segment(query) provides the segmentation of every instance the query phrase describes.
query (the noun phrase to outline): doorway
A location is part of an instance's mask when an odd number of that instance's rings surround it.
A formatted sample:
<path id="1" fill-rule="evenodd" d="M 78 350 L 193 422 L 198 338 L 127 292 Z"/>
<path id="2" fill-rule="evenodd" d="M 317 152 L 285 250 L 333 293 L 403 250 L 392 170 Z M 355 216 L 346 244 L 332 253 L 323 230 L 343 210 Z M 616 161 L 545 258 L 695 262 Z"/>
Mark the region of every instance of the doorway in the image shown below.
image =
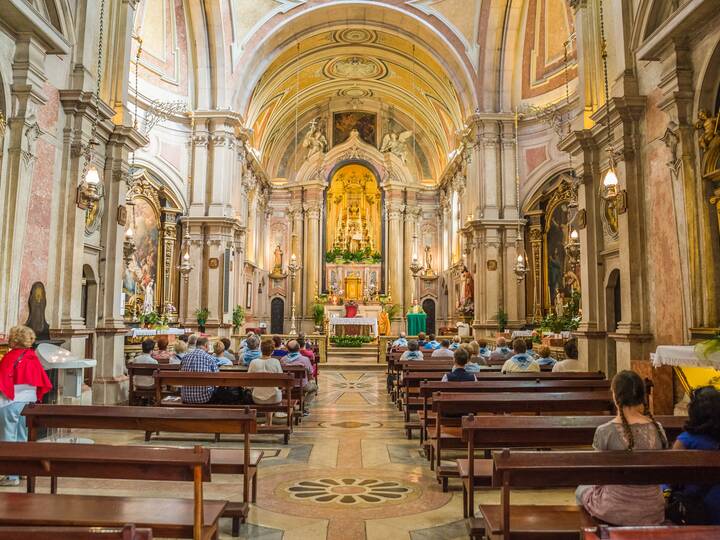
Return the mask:
<path id="1" fill-rule="evenodd" d="M 285 308 L 284 299 L 277 297 L 271 301 L 271 326 L 270 330 L 272 334 L 284 334 L 284 312 Z"/>
<path id="2" fill-rule="evenodd" d="M 614 269 L 609 273 L 606 289 L 605 301 L 606 309 L 606 330 L 608 334 L 616 332 L 619 324 L 622 319 L 621 302 L 621 290 L 620 273 L 618 269 Z M 613 339 L 607 339 L 607 359 L 606 372 L 609 379 L 613 377 L 617 372 L 617 359 L 616 344 Z"/>
<path id="3" fill-rule="evenodd" d="M 426 322 L 426 328 L 428 333 L 436 333 L 436 304 L 434 300 L 428 298 L 422 301 L 422 308 L 425 313 L 427 317 Z"/>

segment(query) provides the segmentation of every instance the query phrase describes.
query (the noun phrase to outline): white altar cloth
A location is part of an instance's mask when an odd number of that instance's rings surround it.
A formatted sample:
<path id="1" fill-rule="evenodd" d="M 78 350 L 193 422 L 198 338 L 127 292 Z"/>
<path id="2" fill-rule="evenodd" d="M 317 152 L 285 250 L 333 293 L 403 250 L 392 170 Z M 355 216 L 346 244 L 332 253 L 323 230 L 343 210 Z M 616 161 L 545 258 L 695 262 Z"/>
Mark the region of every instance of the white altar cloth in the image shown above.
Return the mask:
<path id="1" fill-rule="evenodd" d="M 346 318 L 348 317 L 333 317 L 329 319 L 329 326 L 331 330 L 331 333 L 334 333 L 334 327 L 344 325 L 371 326 L 373 335 L 374 337 L 378 337 L 378 322 L 376 318 L 362 317 Z"/>
<path id="2" fill-rule="evenodd" d="M 720 353 L 711 354 L 708 358 L 701 358 L 695 351 L 693 346 L 658 346 L 655 353 L 651 353 L 650 356 L 654 367 L 659 367 L 665 365 L 683 367 L 712 367 L 716 369 L 720 369 Z"/>

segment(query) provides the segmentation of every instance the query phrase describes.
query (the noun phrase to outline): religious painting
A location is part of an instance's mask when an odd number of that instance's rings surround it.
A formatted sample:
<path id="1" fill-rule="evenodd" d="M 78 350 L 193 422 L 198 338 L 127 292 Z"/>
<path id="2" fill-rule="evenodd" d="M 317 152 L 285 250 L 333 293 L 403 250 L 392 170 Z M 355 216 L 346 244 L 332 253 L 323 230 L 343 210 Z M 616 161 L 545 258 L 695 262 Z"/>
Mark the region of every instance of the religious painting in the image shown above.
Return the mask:
<path id="1" fill-rule="evenodd" d="M 132 216 L 128 224 L 128 228 L 132 227 L 136 249 L 125 269 L 123 280 L 123 290 L 126 296 L 126 310 L 130 310 L 130 317 L 141 314 L 145 291 L 156 291 L 160 224 L 158 211 L 145 197 L 136 197 L 133 201 Z"/>
<path id="2" fill-rule="evenodd" d="M 333 114 L 333 145 L 337 145 L 346 141 L 349 137 L 353 129 L 357 130 L 361 139 L 372 146 L 377 146 L 377 117 L 375 113 L 359 112 L 339 112 Z"/>
<path id="3" fill-rule="evenodd" d="M 565 246 L 569 241 L 569 234 L 570 230 L 568 201 L 566 200 L 548 206 L 546 217 L 545 236 L 545 274 L 546 278 L 545 299 L 546 308 L 554 304 L 559 293 L 566 302 L 572 294 L 573 286 L 579 278 L 575 275 L 573 267 L 565 251 Z"/>
<path id="4" fill-rule="evenodd" d="M 374 174 L 369 168 L 360 164 L 349 164 L 338 169 L 331 179 L 327 193 L 326 212 L 326 262 L 331 263 L 336 262 L 341 264 L 345 262 L 380 263 L 382 216 L 381 212 L 382 196 Z"/>

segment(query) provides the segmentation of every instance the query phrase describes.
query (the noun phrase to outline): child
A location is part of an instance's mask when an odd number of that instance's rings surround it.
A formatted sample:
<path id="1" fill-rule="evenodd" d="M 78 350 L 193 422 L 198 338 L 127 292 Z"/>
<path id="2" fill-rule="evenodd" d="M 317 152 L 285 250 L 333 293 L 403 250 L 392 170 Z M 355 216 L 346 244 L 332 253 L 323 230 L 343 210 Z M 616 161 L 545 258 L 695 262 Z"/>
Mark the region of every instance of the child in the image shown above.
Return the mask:
<path id="1" fill-rule="evenodd" d="M 537 361 L 528 354 L 526 352 L 526 344 L 523 338 L 516 338 L 513 344 L 515 354 L 504 363 L 501 369 L 501 373 L 524 372 L 540 372 L 540 367 Z"/>
<path id="2" fill-rule="evenodd" d="M 556 359 L 552 358 L 550 348 L 546 346 L 541 346 L 538 352 L 539 356 L 537 360 L 540 366 L 547 366 L 545 365 L 554 366 L 556 363 Z"/>
<path id="3" fill-rule="evenodd" d="M 441 382 L 474 382 L 477 380 L 474 374 L 467 372 L 465 368 L 469 358 L 467 352 L 464 348 L 460 348 L 454 352 L 454 365 L 452 371 L 444 375 Z"/>
<path id="4" fill-rule="evenodd" d="M 632 371 L 626 370 L 618 373 L 613 379 L 611 386 L 612 394 L 618 413 L 614 419 L 598 427 L 595 432 L 593 447 L 598 451 L 639 449 L 644 450 L 664 449 L 668 447 L 667 437 L 661 426 L 651 415 L 646 405 L 645 384 L 639 375 Z M 577 501 L 595 518 L 615 526 L 646 526 L 663 524 L 665 517 L 665 504 L 660 486 L 647 485 L 605 485 L 601 486 L 578 486 L 576 493 Z"/>

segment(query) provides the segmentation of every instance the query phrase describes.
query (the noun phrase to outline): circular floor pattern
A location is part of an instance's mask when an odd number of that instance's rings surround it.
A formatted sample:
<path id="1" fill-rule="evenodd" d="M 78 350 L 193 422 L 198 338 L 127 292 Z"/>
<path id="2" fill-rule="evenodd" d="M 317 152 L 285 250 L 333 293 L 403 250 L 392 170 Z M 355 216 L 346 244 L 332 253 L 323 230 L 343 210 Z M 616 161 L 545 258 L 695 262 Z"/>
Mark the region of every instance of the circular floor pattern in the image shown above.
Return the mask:
<path id="1" fill-rule="evenodd" d="M 368 422 L 346 421 L 336 422 L 331 423 L 327 422 L 320 422 L 318 425 L 323 428 L 335 428 L 348 429 L 371 428 L 378 428 L 383 426 L 383 424 L 379 422 Z"/>
<path id="2" fill-rule="evenodd" d="M 343 506 L 366 507 L 378 504 L 399 504 L 414 492 L 413 488 L 393 480 L 382 480 L 375 478 L 322 478 L 310 480 L 301 480 L 290 485 L 285 489 L 294 500 L 323 504 L 335 503 Z"/>

